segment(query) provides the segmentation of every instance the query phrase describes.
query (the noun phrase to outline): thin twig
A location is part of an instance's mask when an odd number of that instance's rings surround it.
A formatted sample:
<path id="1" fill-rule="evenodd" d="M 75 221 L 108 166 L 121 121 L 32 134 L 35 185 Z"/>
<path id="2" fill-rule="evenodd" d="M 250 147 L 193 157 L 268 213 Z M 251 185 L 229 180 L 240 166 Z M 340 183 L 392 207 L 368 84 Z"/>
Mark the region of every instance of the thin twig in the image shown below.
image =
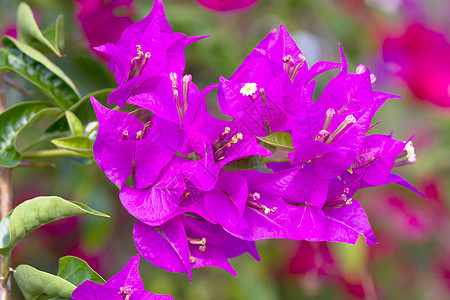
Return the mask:
<path id="1" fill-rule="evenodd" d="M 12 169 L 10 168 L 0 167 L 0 216 L 2 220 L 10 212 L 12 205 Z M 5 88 L 4 73 L 0 72 L 0 113 L 6 110 L 7 106 L 6 92 Z M 0 300 L 10 300 L 10 283 L 8 282 L 9 276 L 5 276 L 2 281 L 0 287 Z M 0 256 L 0 266 L 2 267 L 1 274 L 9 274 L 4 270 L 9 267 L 9 257 Z"/>
<path id="2" fill-rule="evenodd" d="M 37 162 L 25 161 L 21 161 L 18 166 L 19 167 L 24 167 L 41 168 L 55 168 L 55 164 L 53 163 L 45 163 Z"/>
<path id="3" fill-rule="evenodd" d="M 11 78 L 4 74 L 4 80 L 6 84 L 7 84 L 21 93 L 26 96 L 32 95 L 34 91 L 26 90 L 21 87 L 11 79 Z"/>

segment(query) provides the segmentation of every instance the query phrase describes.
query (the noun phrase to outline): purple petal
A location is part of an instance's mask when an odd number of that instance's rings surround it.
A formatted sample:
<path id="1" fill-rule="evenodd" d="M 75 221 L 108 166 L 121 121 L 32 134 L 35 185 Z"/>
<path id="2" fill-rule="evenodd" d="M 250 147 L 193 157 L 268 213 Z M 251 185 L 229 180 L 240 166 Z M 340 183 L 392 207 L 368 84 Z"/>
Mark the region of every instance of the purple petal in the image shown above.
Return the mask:
<path id="1" fill-rule="evenodd" d="M 228 227 L 238 223 L 242 216 L 243 215 L 248 195 L 247 185 L 244 177 L 234 172 L 221 171 L 220 175 L 219 175 L 217 184 L 214 190 L 205 193 L 204 200 L 205 209 L 211 217 L 224 227 Z"/>
<path id="2" fill-rule="evenodd" d="M 115 300 L 123 300 L 123 298 L 118 294 L 118 290 L 107 287 L 95 282 L 89 281 L 91 280 L 86 280 L 73 291 L 72 295 L 72 299 L 77 300 L 83 300 L 87 299 L 100 300 L 108 299 Z"/>
<path id="3" fill-rule="evenodd" d="M 183 175 L 176 172 L 179 167 L 179 164 L 172 164 L 170 168 L 151 186 L 145 189 L 139 189 L 131 188 L 125 185 L 122 188 L 119 196 L 122 203 L 128 212 L 143 222 L 154 226 L 162 223 L 170 215 L 174 213 L 180 201 L 180 198 L 185 190 L 185 185 Z"/>
<path id="4" fill-rule="evenodd" d="M 368 246 L 376 245 L 378 242 L 371 228 L 366 214 L 361 206 L 357 201 L 353 200 L 351 205 L 349 205 L 335 209 L 329 209 L 325 210 L 325 215 L 328 220 L 327 231 L 325 235 L 319 239 L 315 239 L 320 241 L 341 242 L 355 244 L 360 234 L 364 235 Z"/>
<path id="5" fill-rule="evenodd" d="M 182 223 L 180 217 L 176 217 L 157 227 L 150 226 L 138 221 L 135 225 L 133 233 L 135 244 L 138 250 L 143 257 L 150 262 L 163 269 L 171 272 L 184 273 L 188 273 L 190 279 L 192 280 L 191 273 L 191 267 L 188 243 L 186 234 Z"/>

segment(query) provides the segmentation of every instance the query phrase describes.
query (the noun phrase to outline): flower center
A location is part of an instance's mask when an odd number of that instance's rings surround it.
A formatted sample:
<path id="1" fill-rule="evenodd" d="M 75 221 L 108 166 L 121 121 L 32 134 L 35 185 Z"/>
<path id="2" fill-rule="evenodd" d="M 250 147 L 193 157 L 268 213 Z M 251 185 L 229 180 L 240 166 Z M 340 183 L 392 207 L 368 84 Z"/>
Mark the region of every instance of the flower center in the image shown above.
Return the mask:
<path id="1" fill-rule="evenodd" d="M 327 199 L 323 209 L 335 209 L 350 205 L 352 204 L 352 198 L 347 198 L 347 194 L 349 193 L 349 188 L 345 187 L 343 190 L 342 194 L 339 196 L 331 197 Z"/>
<path id="2" fill-rule="evenodd" d="M 254 83 L 245 83 L 243 87 L 240 89 L 240 93 L 244 96 L 249 96 L 251 101 L 253 102 L 254 100 L 254 95 L 257 90 L 257 84 L 253 82 Z"/>
<path id="3" fill-rule="evenodd" d="M 192 245 L 199 245 L 199 251 L 204 252 L 206 251 L 206 238 L 200 238 L 202 239 L 194 238 L 187 236 L 188 242 Z M 195 263 L 195 257 L 194 257 L 190 255 L 190 263 Z"/>
<path id="4" fill-rule="evenodd" d="M 277 207 L 272 207 L 270 208 L 263 204 L 256 202 L 260 200 L 260 194 L 257 192 L 256 192 L 252 194 L 250 193 L 247 200 L 246 205 L 259 211 L 262 212 L 267 215 L 270 213 L 276 213 L 278 209 Z"/>
<path id="5" fill-rule="evenodd" d="M 130 286 L 126 286 L 124 287 L 120 287 L 120 289 L 118 293 L 124 300 L 129 300 L 132 294 L 133 294 L 132 290 Z"/>
<path id="6" fill-rule="evenodd" d="M 323 128 L 316 136 L 316 140 L 330 144 L 335 140 L 336 140 L 338 136 L 349 128 L 348 126 L 354 123 L 356 123 L 356 118 L 352 115 L 348 115 L 345 119 L 331 134 L 328 130 L 330 126 L 331 120 L 335 114 L 336 112 L 334 109 L 330 108 L 327 111 L 327 116 L 324 123 Z"/>
<path id="7" fill-rule="evenodd" d="M 299 72 L 299 71 L 304 64 L 306 60 L 306 56 L 300 53 L 298 56 L 298 60 L 299 61 L 295 62 L 291 55 L 288 55 L 283 58 L 283 67 L 284 69 L 287 73 L 292 82 L 294 82 Z"/>
<path id="8" fill-rule="evenodd" d="M 227 140 L 225 140 L 226 136 L 232 131 L 229 127 L 225 127 L 224 131 L 223 131 L 219 137 L 213 144 L 214 159 L 217 161 L 224 159 L 224 156 L 227 150 L 231 148 L 232 145 L 237 143 L 238 141 L 243 139 L 243 137 L 242 133 L 237 133 Z"/>
<path id="9" fill-rule="evenodd" d="M 136 135 L 136 140 L 140 140 L 145 138 L 145 134 L 147 131 L 147 129 L 153 126 L 153 123 L 150 121 L 148 121 L 148 122 L 144 124 L 143 129 L 137 132 Z M 125 129 L 122 133 L 122 141 L 128 140 L 129 132 L 126 130 Z"/>
<path id="10" fill-rule="evenodd" d="M 150 52 L 146 52 L 145 55 L 140 44 L 136 46 L 137 50 L 137 55 L 131 60 L 130 65 L 130 69 L 127 81 L 137 76 L 141 75 L 143 70 L 147 63 L 149 58 L 151 57 Z"/>
<path id="11" fill-rule="evenodd" d="M 317 140 L 330 144 L 335 140 L 336 140 L 338 136 L 346 130 L 348 129 L 348 126 L 356 122 L 356 120 L 353 115 L 348 115 L 345 119 L 334 131 L 330 136 L 328 129 L 332 119 L 336 112 L 333 108 L 329 108 L 326 113 L 326 118 L 324 124 L 323 129 L 317 134 L 316 139 Z"/>
<path id="12" fill-rule="evenodd" d="M 189 86 L 192 81 L 192 76 L 188 74 L 188 75 L 183 76 L 183 93 L 184 105 L 182 106 L 179 95 L 178 88 L 178 77 L 176 73 L 173 72 L 169 74 L 170 79 L 172 83 L 172 88 L 173 94 L 176 104 L 177 111 L 180 119 L 181 125 L 183 125 L 183 122 L 184 114 L 188 108 L 188 102 Z"/>

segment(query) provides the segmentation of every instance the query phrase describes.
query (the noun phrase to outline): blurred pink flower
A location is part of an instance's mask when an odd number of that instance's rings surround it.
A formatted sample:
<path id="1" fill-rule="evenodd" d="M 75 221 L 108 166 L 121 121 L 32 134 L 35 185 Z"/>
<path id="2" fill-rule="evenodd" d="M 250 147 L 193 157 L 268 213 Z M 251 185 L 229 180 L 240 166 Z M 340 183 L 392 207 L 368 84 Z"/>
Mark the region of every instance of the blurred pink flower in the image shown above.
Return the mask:
<path id="1" fill-rule="evenodd" d="M 117 42 L 121 35 L 122 31 L 133 23 L 132 17 L 134 14 L 134 0 L 112 0 L 108 1 L 100 0 L 74 0 L 79 3 L 77 14 L 83 30 L 88 40 L 90 48 L 104 44 L 108 42 Z M 109 56 L 95 51 L 95 53 L 103 59 L 109 62 Z"/>
<path id="2" fill-rule="evenodd" d="M 421 24 L 413 24 L 407 28 L 403 36 L 386 38 L 383 47 L 383 51 L 384 61 L 398 64 L 398 70 L 397 74 L 403 79 L 417 98 L 431 102 L 436 105 L 443 107 L 450 107 L 450 45 L 443 33 L 437 32 L 430 29 Z"/>
<path id="3" fill-rule="evenodd" d="M 199 4 L 207 8 L 218 11 L 227 11 L 234 10 L 243 9 L 255 4 L 256 3 L 260 1 L 258 0 L 196 0 Z"/>

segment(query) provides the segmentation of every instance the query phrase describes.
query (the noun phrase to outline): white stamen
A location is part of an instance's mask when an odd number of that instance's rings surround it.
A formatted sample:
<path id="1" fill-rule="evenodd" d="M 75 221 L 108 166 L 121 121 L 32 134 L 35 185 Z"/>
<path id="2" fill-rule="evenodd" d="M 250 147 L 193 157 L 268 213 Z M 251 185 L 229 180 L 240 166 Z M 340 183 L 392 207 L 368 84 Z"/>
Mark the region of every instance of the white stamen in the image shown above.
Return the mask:
<path id="1" fill-rule="evenodd" d="M 415 154 L 415 149 L 413 145 L 412 141 L 409 141 L 405 146 L 404 150 L 407 152 L 406 157 L 409 162 L 413 163 L 417 162 L 417 158 Z"/>

